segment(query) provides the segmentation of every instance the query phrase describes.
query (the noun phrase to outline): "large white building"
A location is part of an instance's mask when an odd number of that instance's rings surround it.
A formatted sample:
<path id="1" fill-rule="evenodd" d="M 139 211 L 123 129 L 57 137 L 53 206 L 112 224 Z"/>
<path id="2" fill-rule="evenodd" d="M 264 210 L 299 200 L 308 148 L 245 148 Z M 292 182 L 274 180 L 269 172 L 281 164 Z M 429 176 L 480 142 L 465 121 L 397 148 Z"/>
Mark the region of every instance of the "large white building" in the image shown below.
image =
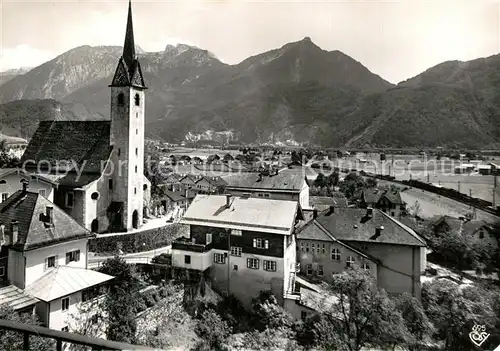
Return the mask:
<path id="1" fill-rule="evenodd" d="M 122 56 L 119 60 L 114 77 L 110 86 L 110 121 L 41 121 L 21 160 L 24 169 L 36 175 L 40 174 L 58 184 L 54 194 L 54 202 L 86 228 L 96 232 L 129 230 L 143 225 L 144 199 L 149 197 L 150 183 L 144 175 L 144 148 L 145 86 L 140 64 L 135 55 L 135 49 L 131 7 L 130 2 L 124 47 Z"/>
<path id="2" fill-rule="evenodd" d="M 260 291 L 271 290 L 282 305 L 287 292 L 293 291 L 296 262 L 296 248 L 294 232 L 295 225 L 302 215 L 297 201 L 273 200 L 225 195 L 197 195 L 181 222 L 190 226 L 190 238 L 178 239 L 172 243 L 172 263 L 177 275 L 189 272 L 197 272 L 212 284 L 213 288 L 219 292 L 232 294 L 248 307 L 252 299 L 258 296 Z"/>
<path id="3" fill-rule="evenodd" d="M 0 290 L 0 303 L 6 303 L 18 310 L 34 309 L 45 326 L 54 329 L 68 331 L 79 306 L 105 293 L 107 284 L 114 277 L 87 269 L 88 241 L 94 235 L 79 224 L 64 211 L 37 192 L 30 192 L 26 188 L 15 193 L 0 205 L 0 228 L 2 240 L 2 248 L 0 254 L 0 277 L 4 286 Z"/>

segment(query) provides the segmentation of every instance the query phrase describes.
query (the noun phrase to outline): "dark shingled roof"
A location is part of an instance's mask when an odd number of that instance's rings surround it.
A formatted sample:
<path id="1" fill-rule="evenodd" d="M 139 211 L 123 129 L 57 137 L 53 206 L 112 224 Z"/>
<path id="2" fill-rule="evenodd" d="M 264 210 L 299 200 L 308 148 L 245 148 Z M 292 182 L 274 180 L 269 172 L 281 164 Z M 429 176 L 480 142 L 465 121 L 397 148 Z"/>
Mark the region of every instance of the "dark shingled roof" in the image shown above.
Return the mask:
<path id="1" fill-rule="evenodd" d="M 221 186 L 225 186 L 227 183 L 220 177 L 216 177 L 202 176 L 196 183 L 201 182 L 199 181 L 205 180 L 211 185 L 217 187 Z"/>
<path id="2" fill-rule="evenodd" d="M 51 164 L 51 173 L 57 171 L 74 169 L 75 163 L 81 170 L 83 166 L 83 173 L 101 173 L 102 162 L 108 161 L 111 152 L 110 139 L 110 121 L 41 121 L 28 146 L 21 160 L 21 163 L 28 161 L 36 163 L 26 163 L 26 168 L 35 167 L 37 163 L 42 167 L 48 167 L 47 163 Z M 61 161 L 69 161 L 68 167 L 62 167 Z"/>
<path id="3" fill-rule="evenodd" d="M 383 193 L 380 189 L 374 188 L 363 189 L 363 198 L 366 203 L 377 203 L 381 197 Z"/>
<path id="4" fill-rule="evenodd" d="M 5 225 L 5 234 L 11 234 L 11 222 L 14 220 L 18 221 L 18 242 L 13 248 L 20 250 L 30 250 L 62 242 L 83 238 L 93 237 L 93 234 L 78 224 L 71 216 L 55 205 L 43 196 L 33 192 L 19 190 L 2 203 L 0 205 L 0 222 Z M 53 224 L 49 225 L 44 221 L 47 206 L 53 206 Z"/>
<path id="5" fill-rule="evenodd" d="M 384 197 L 388 199 L 392 204 L 399 205 L 403 204 L 403 202 L 401 198 L 400 193 L 399 191 L 393 191 L 387 190 L 389 191 L 384 192 L 381 198 Z"/>
<path id="6" fill-rule="evenodd" d="M 465 234 L 469 235 L 474 233 L 482 227 L 486 227 L 489 230 L 491 230 L 491 226 L 486 222 L 482 220 L 474 220 L 464 221 L 464 220 L 448 216 L 443 216 L 432 224 L 435 226 L 442 224 L 446 224 L 449 228 L 450 231 L 459 234 Z"/>
<path id="7" fill-rule="evenodd" d="M 347 199 L 342 194 L 342 197 L 337 196 L 333 197 L 327 196 L 310 196 L 309 201 L 310 205 L 315 209 L 319 211 L 323 211 L 327 209 L 331 206 L 337 207 L 344 208 L 348 207 Z"/>
<path id="8" fill-rule="evenodd" d="M 334 212 L 330 215 L 322 215 L 317 218 L 318 223 L 331 233 L 338 239 L 342 241 L 357 241 L 377 243 L 395 244 L 415 246 L 426 246 L 425 241 L 412 230 L 400 222 L 377 209 L 373 209 L 371 218 L 366 216 L 368 210 L 353 208 L 336 208 Z M 376 232 L 376 228 L 380 228 L 382 226 L 384 227 L 379 237 L 373 238 Z"/>
<path id="9" fill-rule="evenodd" d="M 227 186 L 228 189 L 235 188 L 254 189 L 273 190 L 277 190 L 299 192 L 301 191 L 304 184 L 307 181 L 304 175 L 300 173 L 288 172 L 282 172 L 272 176 L 262 176 L 262 180 L 259 180 L 259 174 L 255 173 L 243 174 L 234 175 L 226 178 Z"/>

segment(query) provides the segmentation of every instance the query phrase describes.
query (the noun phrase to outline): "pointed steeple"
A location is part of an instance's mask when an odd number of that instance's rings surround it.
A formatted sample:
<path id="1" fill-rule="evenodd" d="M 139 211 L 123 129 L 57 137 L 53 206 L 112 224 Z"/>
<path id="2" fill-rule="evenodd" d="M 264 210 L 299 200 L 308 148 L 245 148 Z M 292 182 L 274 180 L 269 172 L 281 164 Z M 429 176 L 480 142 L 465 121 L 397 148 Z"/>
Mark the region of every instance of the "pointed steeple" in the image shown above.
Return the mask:
<path id="1" fill-rule="evenodd" d="M 128 16 L 127 23 L 126 32 L 122 56 L 129 70 L 132 70 L 134 61 L 136 59 L 135 52 L 135 47 L 133 27 L 131 1 L 129 0 Z"/>

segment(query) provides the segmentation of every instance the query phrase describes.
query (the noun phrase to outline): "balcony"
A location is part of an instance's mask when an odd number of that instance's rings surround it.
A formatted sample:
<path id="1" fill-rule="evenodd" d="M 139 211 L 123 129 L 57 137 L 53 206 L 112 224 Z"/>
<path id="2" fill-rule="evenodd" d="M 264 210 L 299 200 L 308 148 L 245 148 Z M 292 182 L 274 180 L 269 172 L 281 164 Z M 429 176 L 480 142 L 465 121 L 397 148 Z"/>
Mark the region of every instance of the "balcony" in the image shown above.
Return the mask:
<path id="1" fill-rule="evenodd" d="M 155 350 L 144 346 L 133 345 L 125 343 L 117 342 L 94 338 L 73 333 L 64 332 L 43 327 L 27 324 L 18 323 L 1 319 L 0 320 L 0 329 L 7 330 L 23 334 L 23 350 L 30 350 L 30 336 L 34 335 L 56 341 L 56 351 L 63 351 L 63 343 L 67 344 L 82 345 L 90 348 L 94 350 Z"/>
<path id="2" fill-rule="evenodd" d="M 210 251 L 212 248 L 212 243 L 206 244 L 199 244 L 193 243 L 189 240 L 191 239 L 181 238 L 176 238 L 172 243 L 172 250 L 176 250 L 189 251 L 198 253 L 202 253 Z"/>

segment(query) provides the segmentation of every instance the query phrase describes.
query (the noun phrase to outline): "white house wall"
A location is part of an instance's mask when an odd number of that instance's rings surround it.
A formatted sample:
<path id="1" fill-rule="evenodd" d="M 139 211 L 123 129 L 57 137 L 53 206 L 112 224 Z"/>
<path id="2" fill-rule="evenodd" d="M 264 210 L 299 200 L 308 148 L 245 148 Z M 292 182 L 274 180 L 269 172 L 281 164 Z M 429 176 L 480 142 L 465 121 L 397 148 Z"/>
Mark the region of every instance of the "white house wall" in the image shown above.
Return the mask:
<path id="1" fill-rule="evenodd" d="M 8 197 L 17 191 L 22 189 L 22 185 L 21 180 L 24 179 L 29 181 L 28 191 L 40 193 L 40 190 L 45 190 L 45 196 L 49 201 L 53 202 L 53 197 L 54 193 L 53 190 L 53 186 L 49 183 L 44 182 L 40 180 L 34 179 L 33 180 L 29 177 L 18 174 L 11 174 L 2 178 L 2 180 L 5 180 L 6 184 L 0 184 L 0 193 L 8 193 Z M 1 197 L 0 200 L 1 203 Z"/>

